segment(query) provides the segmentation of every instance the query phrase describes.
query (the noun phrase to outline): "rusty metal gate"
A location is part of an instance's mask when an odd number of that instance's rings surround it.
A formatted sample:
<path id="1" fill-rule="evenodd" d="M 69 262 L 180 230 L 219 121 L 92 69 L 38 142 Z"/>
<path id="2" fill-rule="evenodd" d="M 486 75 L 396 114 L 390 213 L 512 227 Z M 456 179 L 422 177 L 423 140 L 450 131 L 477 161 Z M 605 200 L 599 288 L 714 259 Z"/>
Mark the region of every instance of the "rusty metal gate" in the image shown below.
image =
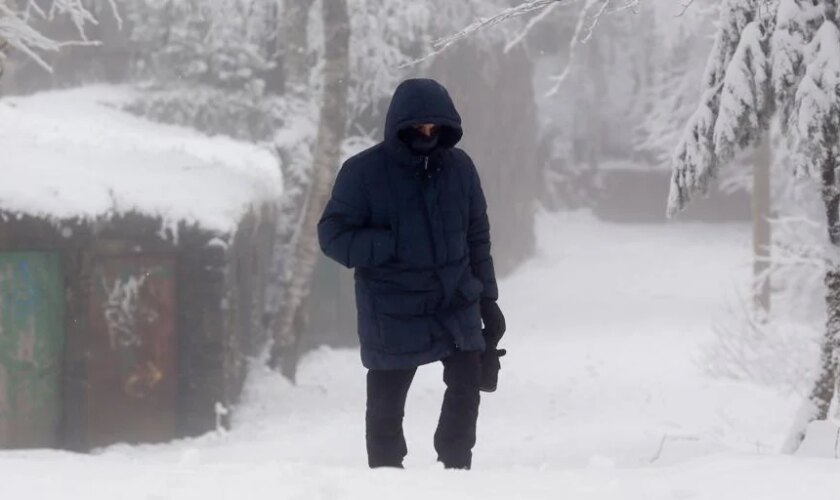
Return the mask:
<path id="1" fill-rule="evenodd" d="M 158 442 L 173 439 L 176 431 L 177 359 L 174 258 L 170 256 L 127 255 L 96 257 L 91 276 L 90 312 L 90 356 L 88 362 L 88 417 L 87 440 L 90 448 L 119 442 Z"/>
<path id="2" fill-rule="evenodd" d="M 19 448 L 50 447 L 56 445 L 61 414 L 61 396 L 60 383 L 64 337 L 62 324 L 63 290 L 60 260 L 56 254 L 40 252 L 0 252 L 0 448 Z"/>

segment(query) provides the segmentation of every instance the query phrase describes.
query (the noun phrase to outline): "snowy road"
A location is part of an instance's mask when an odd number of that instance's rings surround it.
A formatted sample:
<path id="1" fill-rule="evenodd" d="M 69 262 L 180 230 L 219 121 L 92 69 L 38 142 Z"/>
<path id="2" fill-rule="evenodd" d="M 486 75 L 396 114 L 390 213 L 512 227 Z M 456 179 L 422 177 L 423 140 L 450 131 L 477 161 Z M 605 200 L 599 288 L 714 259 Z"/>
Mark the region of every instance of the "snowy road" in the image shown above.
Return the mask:
<path id="1" fill-rule="evenodd" d="M 0 498 L 142 498 L 423 499 L 427 498 L 532 499 L 840 499 L 840 461 L 774 455 L 790 424 L 797 400 L 754 385 L 715 379 L 703 371 L 702 347 L 712 340 L 712 324 L 732 290 L 744 283 L 749 273 L 749 227 L 732 225 L 615 226 L 577 215 L 544 217 L 540 223 L 540 254 L 501 285 L 501 305 L 508 315 L 509 333 L 502 344 L 509 349 L 497 393 L 483 397 L 473 472 L 444 472 L 436 463 L 431 439 L 443 391 L 439 366 L 422 368 L 408 398 L 406 424 L 409 452 L 406 471 L 368 471 L 365 466 L 363 432 L 364 374 L 355 351 L 320 350 L 307 357 L 301 369 L 298 388 L 265 371 L 255 371 L 231 432 L 159 446 L 113 447 L 94 457 L 44 451 L 0 452 Z"/>

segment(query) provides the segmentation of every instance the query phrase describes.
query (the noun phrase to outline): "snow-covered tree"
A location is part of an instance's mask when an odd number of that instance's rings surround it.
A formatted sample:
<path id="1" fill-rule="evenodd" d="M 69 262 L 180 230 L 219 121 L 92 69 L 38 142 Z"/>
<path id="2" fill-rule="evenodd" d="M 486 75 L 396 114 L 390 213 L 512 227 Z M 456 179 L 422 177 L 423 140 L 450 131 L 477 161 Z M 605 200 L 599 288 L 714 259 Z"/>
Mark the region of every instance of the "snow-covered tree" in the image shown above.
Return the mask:
<path id="1" fill-rule="evenodd" d="M 714 49 L 709 59 L 701 104 L 691 119 L 675 155 L 669 210 L 672 214 L 683 208 L 694 196 L 704 193 L 721 166 L 729 163 L 736 152 L 757 143 L 766 130 L 773 115 L 778 116 L 784 135 L 789 138 L 794 153 L 794 172 L 808 175 L 819 183 L 830 243 L 825 273 L 827 319 L 820 370 L 811 393 L 806 420 L 827 418 L 833 395 L 837 397 L 837 349 L 840 333 L 840 185 L 836 173 L 840 143 L 840 32 L 838 28 L 838 6 L 836 0 L 770 0 L 756 1 L 729 0 L 723 4 Z"/>
<path id="2" fill-rule="evenodd" d="M 96 43 L 88 39 L 86 28 L 97 23 L 96 19 L 88 8 L 87 3 L 83 0 L 52 0 L 48 2 L 39 2 L 35 0 L 0 0 L 0 78 L 4 71 L 5 53 L 9 50 L 17 50 L 34 60 L 46 70 L 51 72 L 51 67 L 43 57 L 44 53 L 56 52 L 64 47 L 74 45 L 91 45 Z M 78 39 L 62 41 L 53 39 L 43 34 L 34 24 L 40 22 L 52 22 L 59 18 L 68 18 L 77 30 Z M 118 15 L 114 0 L 108 0 L 115 15 Z"/>
<path id="3" fill-rule="evenodd" d="M 342 156 L 342 147 L 345 137 L 347 121 L 349 68 L 350 20 L 346 0 L 330 0 L 322 2 L 322 16 L 324 39 L 323 93 L 313 151 L 304 203 L 298 209 L 300 223 L 297 230 L 293 232 L 288 251 L 283 252 L 284 258 L 291 261 L 292 266 L 284 264 L 288 281 L 278 312 L 271 319 L 271 329 L 274 339 L 270 363 L 281 371 L 294 381 L 299 356 L 298 347 L 302 327 L 300 319 L 303 305 L 310 292 L 313 273 L 320 254 L 316 230 L 317 222 L 329 196 L 332 181 Z"/>
<path id="4" fill-rule="evenodd" d="M 684 208 L 694 195 L 707 193 L 712 179 L 717 175 L 720 164 L 731 160 L 735 152 L 734 143 L 743 148 L 756 143 L 768 121 L 771 98 L 767 93 L 770 88 L 765 54 L 762 47 L 768 43 L 766 20 L 758 18 L 760 0 L 726 0 L 722 6 L 718 31 L 703 77 L 703 91 L 700 104 L 689 120 L 674 157 L 674 170 L 669 210 L 671 215 Z M 720 145 L 716 144 L 715 139 L 721 139 Z"/>
<path id="5" fill-rule="evenodd" d="M 770 75 L 769 46 L 774 19 L 767 0 L 727 0 L 721 4 L 718 28 L 704 74 L 700 104 L 691 116 L 676 149 L 668 210 L 669 217 L 683 208 L 696 193 L 707 194 L 712 180 L 718 176 L 719 165 L 733 162 L 737 152 L 759 145 L 767 129 L 774 105 Z M 766 274 L 768 253 L 770 245 L 770 154 L 761 154 L 754 157 L 752 185 L 754 235 L 753 239 L 755 283 L 754 301 L 757 308 L 765 312 L 770 308 L 769 280 Z M 765 142 L 762 152 L 770 151 Z"/>
<path id="6" fill-rule="evenodd" d="M 280 29 L 276 3 L 263 0 L 220 0 L 199 5 L 189 0 L 146 0 L 138 2 L 124 2 L 125 16 L 131 26 L 129 36 L 139 56 L 135 64 L 139 77 L 145 81 L 139 99 L 130 106 L 131 110 L 159 121 L 190 126 L 215 134 L 223 134 L 249 140 L 267 141 L 281 125 L 289 110 L 274 98 L 276 89 L 282 86 L 282 74 L 277 73 L 278 65 L 276 47 L 271 45 Z"/>
<path id="7" fill-rule="evenodd" d="M 825 1 L 823 5 L 823 19 L 818 28 L 812 23 L 816 31 L 806 32 L 807 45 L 803 46 L 802 75 L 793 97 L 794 102 L 787 126 L 796 140 L 798 156 L 797 167 L 822 182 L 822 195 L 831 247 L 825 279 L 827 310 L 827 326 L 821 358 L 822 366 L 810 398 L 815 406 L 815 417 L 820 419 L 827 418 L 832 397 L 838 398 L 838 348 L 840 344 L 840 211 L 840 181 L 837 177 L 838 160 L 840 156 L 840 34 L 837 23 L 837 3 Z M 783 81 L 794 81 L 799 74 L 791 72 Z M 811 11 L 807 7 L 798 11 L 807 18 Z"/>

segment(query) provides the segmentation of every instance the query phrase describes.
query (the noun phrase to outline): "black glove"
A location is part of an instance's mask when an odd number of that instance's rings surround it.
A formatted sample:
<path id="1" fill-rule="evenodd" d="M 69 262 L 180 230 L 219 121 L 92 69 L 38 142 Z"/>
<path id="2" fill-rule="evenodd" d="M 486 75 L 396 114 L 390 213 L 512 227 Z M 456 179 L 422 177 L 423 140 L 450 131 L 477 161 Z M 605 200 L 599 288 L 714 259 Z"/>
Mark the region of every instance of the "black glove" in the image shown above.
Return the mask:
<path id="1" fill-rule="evenodd" d="M 506 324 L 504 316 L 495 300 L 487 299 L 480 300 L 480 311 L 482 320 L 484 324 L 484 332 L 485 339 L 492 348 L 496 347 L 506 331 Z"/>

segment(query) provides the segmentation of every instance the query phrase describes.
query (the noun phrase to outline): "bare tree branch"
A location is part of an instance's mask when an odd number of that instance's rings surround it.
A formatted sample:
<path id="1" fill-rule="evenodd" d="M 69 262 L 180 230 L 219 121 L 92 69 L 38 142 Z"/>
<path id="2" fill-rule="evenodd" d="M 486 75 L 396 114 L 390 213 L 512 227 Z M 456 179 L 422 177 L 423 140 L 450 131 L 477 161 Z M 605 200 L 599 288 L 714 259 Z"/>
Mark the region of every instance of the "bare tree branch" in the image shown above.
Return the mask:
<path id="1" fill-rule="evenodd" d="M 681 17 L 685 15 L 685 14 L 694 2 L 694 0 L 684 0 L 681 7 L 682 7 L 681 10 L 677 16 L 677 17 Z"/>
<path id="2" fill-rule="evenodd" d="M 21 9 L 13 9 L 6 0 L 0 0 L 0 44 L 18 50 L 29 57 L 44 69 L 51 72 L 51 68 L 41 54 L 51 52 L 56 52 L 66 46 L 98 46 L 98 42 L 89 40 L 84 29 L 89 25 L 96 25 L 97 21 L 85 4 L 85 0 L 54 0 L 47 12 L 41 8 L 35 0 L 28 0 Z M 61 16 L 68 16 L 79 34 L 79 40 L 58 41 L 45 36 L 32 26 L 33 18 L 50 22 Z M 118 25 L 122 27 L 122 20 L 117 9 L 116 0 L 107 0 Z"/>
<path id="3" fill-rule="evenodd" d="M 525 39 L 526 37 L 535 26 L 544 19 L 553 11 L 555 7 L 559 6 L 561 2 L 553 2 L 541 12 L 530 19 L 523 29 L 512 39 L 508 41 L 504 49 L 504 53 L 506 54 Z"/>
<path id="4" fill-rule="evenodd" d="M 554 77 L 555 83 L 552 87 L 546 94 L 546 96 L 553 96 L 558 92 L 567 79 L 576 60 L 578 46 L 582 43 L 586 43 L 591 37 L 600 19 L 604 14 L 613 0 L 587 0 L 579 15 L 575 30 L 569 46 L 569 56 L 566 64 L 560 74 Z M 595 10 L 595 13 L 587 28 L 588 15 Z M 586 31 L 586 35 L 582 34 Z"/>
<path id="5" fill-rule="evenodd" d="M 613 0 L 599 0 L 602 2 L 600 7 L 593 18 L 587 30 L 586 36 L 581 40 L 581 43 L 587 43 L 591 38 L 601 18 L 607 10 L 612 1 Z M 587 13 L 586 8 L 583 13 L 582 13 L 584 17 Z"/>
<path id="6" fill-rule="evenodd" d="M 400 68 L 410 67 L 425 61 L 443 52 L 456 43 L 465 39 L 475 34 L 480 31 L 496 26 L 507 21 L 527 14 L 532 12 L 536 12 L 570 0 L 529 0 L 519 5 L 505 9 L 491 17 L 478 20 L 458 32 L 443 38 L 438 39 L 432 43 L 432 51 L 422 57 L 400 66 Z"/>

